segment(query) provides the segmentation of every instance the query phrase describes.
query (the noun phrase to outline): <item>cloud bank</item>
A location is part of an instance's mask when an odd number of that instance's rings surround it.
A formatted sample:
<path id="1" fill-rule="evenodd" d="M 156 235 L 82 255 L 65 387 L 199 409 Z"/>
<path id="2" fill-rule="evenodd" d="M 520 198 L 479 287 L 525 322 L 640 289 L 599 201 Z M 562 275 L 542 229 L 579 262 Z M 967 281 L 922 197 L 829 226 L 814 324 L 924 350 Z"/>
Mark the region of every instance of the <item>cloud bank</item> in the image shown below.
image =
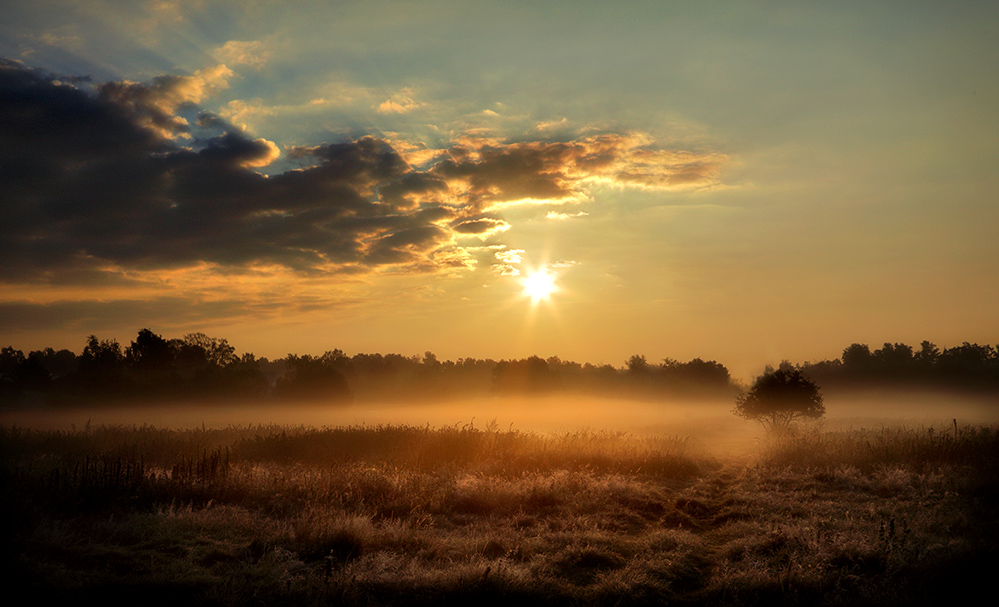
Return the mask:
<path id="1" fill-rule="evenodd" d="M 186 76 L 163 76 L 146 83 L 122 82 L 95 83 L 58 77 L 3 60 L 0 64 L 0 254 L 0 282 L 11 284 L 97 284 L 101 276 L 164 271 L 210 265 L 237 274 L 263 265 L 303 275 L 360 274 L 388 269 L 398 272 L 444 272 L 473 267 L 476 257 L 463 253 L 463 241 L 497 239 L 513 227 L 501 216 L 505 206 L 525 203 L 559 205 L 583 202 L 594 184 L 661 189 L 706 187 L 716 184 L 724 156 L 663 149 L 643 135 L 606 133 L 561 141 L 508 141 L 485 137 L 464 136 L 415 160 L 404 145 L 374 136 L 312 146 L 285 146 L 285 157 L 304 167 L 264 173 L 260 169 L 275 168 L 280 152 L 276 143 L 251 137 L 223 117 L 202 111 L 198 105 L 225 86 L 233 74 L 224 64 Z M 254 50 L 231 43 L 228 54 Z"/>

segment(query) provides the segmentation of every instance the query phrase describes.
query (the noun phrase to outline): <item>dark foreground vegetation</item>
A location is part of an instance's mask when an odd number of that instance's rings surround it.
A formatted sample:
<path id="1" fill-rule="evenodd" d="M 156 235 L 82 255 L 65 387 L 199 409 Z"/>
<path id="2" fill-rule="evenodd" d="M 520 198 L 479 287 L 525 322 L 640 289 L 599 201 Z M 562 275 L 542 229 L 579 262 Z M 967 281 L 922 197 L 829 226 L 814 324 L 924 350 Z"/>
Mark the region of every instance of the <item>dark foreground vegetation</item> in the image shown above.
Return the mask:
<path id="1" fill-rule="evenodd" d="M 961 604 L 989 586 L 998 559 L 999 429 L 992 427 L 892 429 L 838 433 L 793 432 L 751 456 L 736 459 L 693 453 L 684 440 L 608 433 L 574 433 L 548 436 L 497 429 L 494 424 L 482 429 L 468 425 L 436 429 L 398 426 L 323 429 L 268 427 L 188 430 L 100 427 L 64 433 L 1 428 L 3 569 L 8 579 L 6 591 L 41 604 L 102 602 L 153 605 L 438 605 L 445 604 L 644 605 L 840 605 Z"/>

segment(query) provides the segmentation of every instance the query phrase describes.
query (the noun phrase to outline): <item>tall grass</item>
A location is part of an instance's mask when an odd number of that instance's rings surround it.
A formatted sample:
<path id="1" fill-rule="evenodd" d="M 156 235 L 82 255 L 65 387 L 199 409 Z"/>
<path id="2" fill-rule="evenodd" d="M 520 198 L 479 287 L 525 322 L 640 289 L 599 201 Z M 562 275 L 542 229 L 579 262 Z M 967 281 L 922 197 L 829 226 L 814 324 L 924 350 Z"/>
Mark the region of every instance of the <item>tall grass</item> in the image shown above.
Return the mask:
<path id="1" fill-rule="evenodd" d="M 977 586 L 969 574 L 997 560 L 991 541 L 999 528 L 991 509 L 999 431 L 991 427 L 890 429 L 798 434 L 766 446 L 753 463 L 691 455 L 684 440 L 601 432 L 538 434 L 463 424 L 441 428 L 402 426 L 320 428 L 265 426 L 171 431 L 149 427 L 88 427 L 71 433 L 0 427 L 5 535 L 4 566 L 42 601 L 95 598 L 214 605 L 274 603 L 370 605 L 463 603 L 584 604 L 886 604 L 949 599 Z"/>
<path id="2" fill-rule="evenodd" d="M 762 459 L 763 465 L 806 467 L 853 466 L 865 471 L 886 466 L 905 466 L 920 470 L 935 468 L 961 466 L 984 470 L 992 469 L 999 461 L 999 429 L 992 426 L 958 426 L 955 421 L 954 426 L 941 429 L 930 427 L 911 428 L 897 427 L 831 432 L 805 431 L 787 435 L 770 443 Z"/>

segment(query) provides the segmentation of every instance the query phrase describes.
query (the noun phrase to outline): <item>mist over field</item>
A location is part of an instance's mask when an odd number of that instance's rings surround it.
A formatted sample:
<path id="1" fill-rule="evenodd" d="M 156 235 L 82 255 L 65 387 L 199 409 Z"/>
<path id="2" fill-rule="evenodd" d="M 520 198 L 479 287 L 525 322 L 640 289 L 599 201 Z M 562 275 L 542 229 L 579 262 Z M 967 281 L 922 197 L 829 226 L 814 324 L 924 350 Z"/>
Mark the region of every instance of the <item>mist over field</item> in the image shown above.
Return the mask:
<path id="1" fill-rule="evenodd" d="M 480 398 L 404 405 L 364 402 L 336 406 L 311 402 L 243 406 L 145 405 L 5 411 L 0 415 L 0 478 L 7 490 L 0 530 L 9 543 L 0 552 L 7 567 L 43 604 L 102 598 L 117 603 L 227 605 L 282 603 L 307 605 L 440 604 L 456 596 L 462 604 L 499 605 L 846 605 L 962 604 L 975 598 L 999 558 L 995 547 L 999 436 L 995 403 L 986 398 L 935 393 L 867 393 L 829 395 L 826 417 L 798 433 L 773 435 L 735 414 L 730 400 L 662 402 L 574 396 Z"/>
<path id="2" fill-rule="evenodd" d="M 689 447 L 716 455 L 749 453 L 766 437 L 762 426 L 733 415 L 732 399 L 656 401 L 567 394 L 548 396 L 496 396 L 414 403 L 384 402 L 358 402 L 347 404 L 330 404 L 319 401 L 276 403 L 254 403 L 246 405 L 166 404 L 129 406 L 7 410 L 0 412 L 0 426 L 15 425 L 34 429 L 70 431 L 98 425 L 149 426 L 166 429 L 246 427 L 251 426 L 336 427 L 400 425 L 442 427 L 456 426 L 489 427 L 543 434 L 585 431 L 602 432 L 622 432 L 637 436 L 666 436 L 684 439 Z M 868 429 L 884 427 L 921 427 L 950 428 L 956 419 L 959 424 L 999 424 L 999 400 L 996 396 L 925 391 L 883 391 L 836 392 L 825 396 L 826 414 L 821 420 L 803 423 L 801 427 L 829 431 Z"/>

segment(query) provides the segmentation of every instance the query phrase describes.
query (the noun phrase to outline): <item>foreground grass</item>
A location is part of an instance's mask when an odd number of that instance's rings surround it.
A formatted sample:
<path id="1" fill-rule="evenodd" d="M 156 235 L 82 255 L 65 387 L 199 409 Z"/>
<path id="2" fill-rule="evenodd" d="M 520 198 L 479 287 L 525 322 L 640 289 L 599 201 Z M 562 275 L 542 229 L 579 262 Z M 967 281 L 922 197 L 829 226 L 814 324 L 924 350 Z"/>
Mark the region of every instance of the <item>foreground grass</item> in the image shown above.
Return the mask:
<path id="1" fill-rule="evenodd" d="M 895 430 L 790 436 L 769 446 L 749 464 L 691 454 L 682 440 L 638 438 L 616 433 L 578 433 L 548 436 L 467 425 L 435 429 L 399 426 L 323 429 L 267 427 L 180 431 L 102 426 L 69 433 L 0 429 L 3 469 L 4 571 L 36 601 L 94 599 L 147 604 L 239 605 L 280 603 L 370 605 L 466 603 L 487 604 L 931 604 L 969 597 L 988 584 L 996 563 L 999 433 L 993 428 Z"/>

